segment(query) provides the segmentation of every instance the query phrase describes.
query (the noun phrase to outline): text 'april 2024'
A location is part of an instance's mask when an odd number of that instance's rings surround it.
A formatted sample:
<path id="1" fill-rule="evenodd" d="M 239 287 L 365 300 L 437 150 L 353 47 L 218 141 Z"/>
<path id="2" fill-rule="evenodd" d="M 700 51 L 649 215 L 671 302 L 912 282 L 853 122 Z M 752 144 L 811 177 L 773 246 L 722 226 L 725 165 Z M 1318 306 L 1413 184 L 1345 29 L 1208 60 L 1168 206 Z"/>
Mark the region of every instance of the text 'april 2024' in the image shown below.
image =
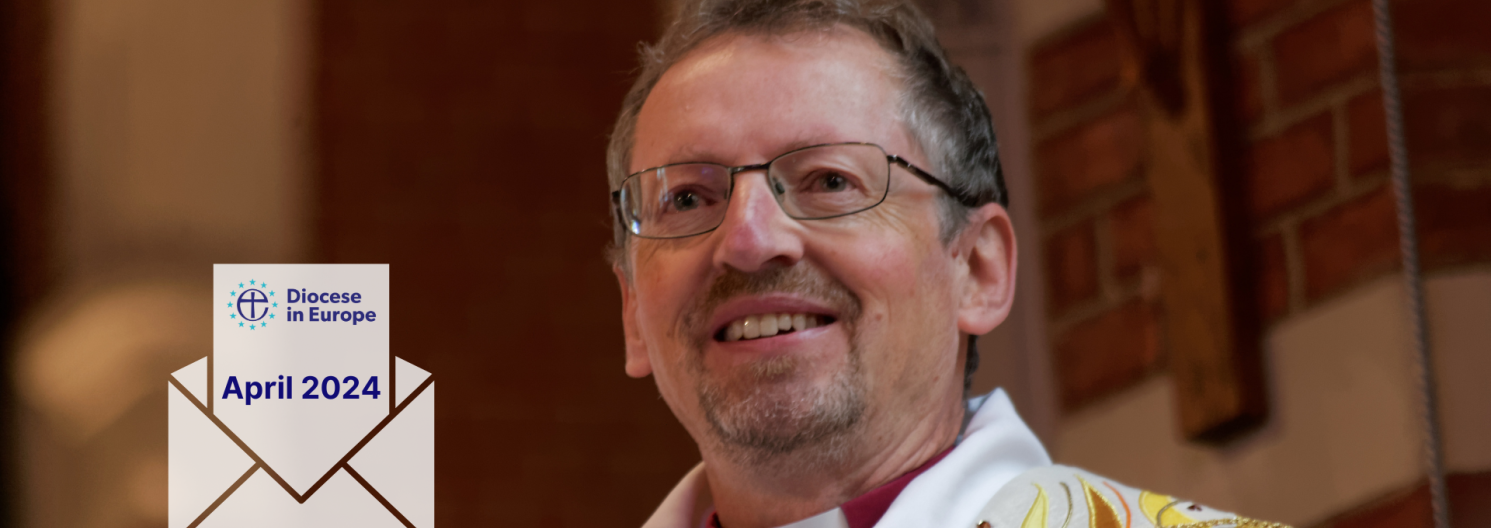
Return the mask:
<path id="1" fill-rule="evenodd" d="M 315 376 L 304 376 L 297 384 L 294 376 L 279 375 L 278 379 L 266 381 L 249 381 L 241 384 L 236 376 L 228 376 L 221 399 L 226 400 L 232 398 L 242 400 L 247 406 L 258 400 L 356 400 L 365 397 L 376 399 L 383 393 L 379 388 L 378 376 L 370 376 L 364 385 L 357 376 L 327 376 L 319 378 Z"/>

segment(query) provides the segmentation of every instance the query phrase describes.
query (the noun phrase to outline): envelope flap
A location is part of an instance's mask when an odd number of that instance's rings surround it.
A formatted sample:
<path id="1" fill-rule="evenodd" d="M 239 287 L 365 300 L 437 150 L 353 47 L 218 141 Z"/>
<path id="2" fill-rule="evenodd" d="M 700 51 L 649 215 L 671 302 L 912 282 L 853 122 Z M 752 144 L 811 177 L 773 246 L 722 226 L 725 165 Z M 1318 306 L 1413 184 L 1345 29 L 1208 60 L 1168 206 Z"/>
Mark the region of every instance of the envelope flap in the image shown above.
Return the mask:
<path id="1" fill-rule="evenodd" d="M 434 383 L 432 382 L 421 391 L 414 395 L 393 420 L 373 437 L 347 464 L 355 470 L 416 528 L 432 528 L 434 521 L 434 480 L 435 474 L 434 443 Z"/>
<path id="2" fill-rule="evenodd" d="M 402 405 L 405 399 L 430 376 L 429 372 L 415 366 L 399 357 L 395 357 L 395 395 L 394 406 Z"/>
<path id="3" fill-rule="evenodd" d="M 182 385 L 196 401 L 205 405 L 209 401 L 207 364 L 209 357 L 204 357 L 174 372 L 171 376 Z"/>
<path id="4" fill-rule="evenodd" d="M 250 478 L 201 524 L 198 528 L 240 527 L 307 527 L 352 526 L 362 528 L 405 528 L 402 524 L 365 489 L 344 471 L 337 471 L 313 499 L 299 504 L 292 498 L 271 478 L 259 470 Z"/>
<path id="5" fill-rule="evenodd" d="M 167 382 L 169 423 L 168 430 L 168 527 L 183 528 L 191 524 L 249 470 L 255 466 L 254 461 L 204 414 L 204 409 L 177 386 Z"/>

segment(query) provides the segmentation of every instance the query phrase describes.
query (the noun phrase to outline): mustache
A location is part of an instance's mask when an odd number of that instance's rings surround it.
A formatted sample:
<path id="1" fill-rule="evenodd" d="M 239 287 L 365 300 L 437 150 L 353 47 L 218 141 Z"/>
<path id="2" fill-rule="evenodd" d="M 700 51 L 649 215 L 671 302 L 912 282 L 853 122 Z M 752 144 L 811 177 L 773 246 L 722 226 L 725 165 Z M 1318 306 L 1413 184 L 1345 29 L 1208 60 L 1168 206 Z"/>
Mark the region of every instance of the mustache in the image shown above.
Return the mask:
<path id="1" fill-rule="evenodd" d="M 702 296 L 694 302 L 680 319 L 677 331 L 693 340 L 697 351 L 711 338 L 708 326 L 710 317 L 719 306 L 739 296 L 778 293 L 795 294 L 825 303 L 838 311 L 838 319 L 849 325 L 856 321 L 861 311 L 861 300 L 841 282 L 833 278 L 819 268 L 804 261 L 790 266 L 772 265 L 753 273 L 746 273 L 730 267 L 716 277 Z"/>

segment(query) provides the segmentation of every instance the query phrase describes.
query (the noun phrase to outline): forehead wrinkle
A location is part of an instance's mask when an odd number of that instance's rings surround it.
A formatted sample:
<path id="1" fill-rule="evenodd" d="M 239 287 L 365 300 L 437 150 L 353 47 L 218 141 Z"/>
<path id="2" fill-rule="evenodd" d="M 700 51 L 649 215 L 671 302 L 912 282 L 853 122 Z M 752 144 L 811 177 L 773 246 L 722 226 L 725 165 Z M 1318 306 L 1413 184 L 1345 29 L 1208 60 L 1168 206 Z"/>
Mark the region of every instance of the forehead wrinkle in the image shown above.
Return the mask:
<path id="1" fill-rule="evenodd" d="M 855 28 L 845 26 L 819 30 L 802 30 L 785 34 L 731 32 L 710 38 L 666 71 L 641 109 L 639 132 L 633 143 L 632 171 L 665 164 L 695 161 L 730 164 L 758 163 L 794 148 L 832 142 L 869 141 L 883 144 L 888 140 L 886 126 L 894 123 L 900 136 L 908 138 L 900 111 L 902 86 L 898 64 L 872 37 Z M 871 100 L 863 104 L 884 106 L 885 123 L 873 119 L 850 122 L 826 114 L 854 104 L 844 99 Z M 786 98 L 772 79 L 784 76 L 795 93 Z M 693 139 L 681 145 L 666 145 L 667 131 Z M 732 156 L 718 148 L 732 149 L 750 136 L 759 144 L 744 147 Z M 850 60 L 825 60 L 825 48 L 838 58 Z M 845 127 L 871 128 L 851 134 Z M 756 108 L 772 108 L 764 112 L 749 110 Z M 667 103 L 660 102 L 659 94 L 667 98 Z M 873 70 L 860 67 L 869 63 Z M 644 152 L 646 160 L 635 155 Z"/>

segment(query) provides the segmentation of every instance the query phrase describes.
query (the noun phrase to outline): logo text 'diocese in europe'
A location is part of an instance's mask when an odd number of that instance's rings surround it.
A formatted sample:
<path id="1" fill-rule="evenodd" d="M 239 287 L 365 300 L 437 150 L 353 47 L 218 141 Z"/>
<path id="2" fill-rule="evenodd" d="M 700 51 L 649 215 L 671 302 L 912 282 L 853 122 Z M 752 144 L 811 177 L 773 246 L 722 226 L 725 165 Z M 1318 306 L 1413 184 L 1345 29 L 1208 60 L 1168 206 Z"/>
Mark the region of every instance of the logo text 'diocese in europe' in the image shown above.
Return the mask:
<path id="1" fill-rule="evenodd" d="M 286 304 L 283 321 L 290 322 L 341 322 L 353 324 L 376 322 L 377 311 L 363 309 L 359 306 L 335 306 L 340 305 L 361 305 L 363 296 L 362 292 L 318 292 L 303 288 L 287 289 L 284 297 Z M 268 283 L 249 278 L 247 283 L 239 282 L 236 289 L 229 291 L 228 318 L 237 321 L 237 327 L 253 330 L 267 327 L 269 322 L 277 317 L 276 309 L 280 308 L 280 303 L 272 298 L 279 292 L 268 288 Z"/>

